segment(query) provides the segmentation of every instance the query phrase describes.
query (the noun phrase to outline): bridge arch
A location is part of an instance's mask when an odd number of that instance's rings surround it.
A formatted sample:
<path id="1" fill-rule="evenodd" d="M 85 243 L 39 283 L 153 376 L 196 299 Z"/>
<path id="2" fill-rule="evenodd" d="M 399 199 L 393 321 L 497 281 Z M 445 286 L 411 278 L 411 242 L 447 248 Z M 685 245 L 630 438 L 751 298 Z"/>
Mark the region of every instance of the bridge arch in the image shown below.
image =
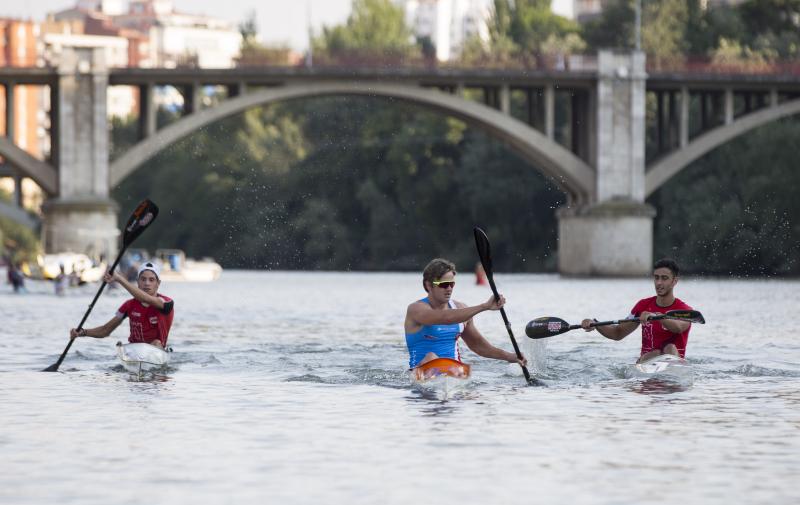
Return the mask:
<path id="1" fill-rule="evenodd" d="M 524 123 L 487 106 L 441 92 L 408 85 L 355 82 L 342 82 L 312 84 L 299 84 L 253 92 L 228 100 L 217 106 L 188 115 L 135 145 L 110 165 L 110 186 L 116 186 L 140 165 L 169 145 L 206 125 L 256 106 L 294 99 L 334 95 L 350 95 L 391 98 L 428 106 L 482 128 L 501 140 L 551 178 L 569 197 L 572 202 L 578 204 L 591 201 L 595 192 L 595 173 L 584 161 L 571 152 Z"/>
<path id="2" fill-rule="evenodd" d="M 57 177 L 57 170 L 50 165 L 32 156 L 22 149 L 18 147 L 9 139 L 5 137 L 0 137 L 0 153 L 6 160 L 10 164 L 17 168 L 23 175 L 28 177 L 35 181 L 42 189 L 46 193 L 51 196 L 58 194 Z"/>
<path id="3" fill-rule="evenodd" d="M 796 99 L 774 107 L 770 107 L 744 116 L 727 125 L 721 126 L 713 129 L 700 136 L 683 148 L 657 161 L 647 170 L 645 185 L 645 197 L 648 197 L 678 173 L 700 157 L 736 137 L 756 128 L 785 117 L 800 113 L 800 99 Z"/>

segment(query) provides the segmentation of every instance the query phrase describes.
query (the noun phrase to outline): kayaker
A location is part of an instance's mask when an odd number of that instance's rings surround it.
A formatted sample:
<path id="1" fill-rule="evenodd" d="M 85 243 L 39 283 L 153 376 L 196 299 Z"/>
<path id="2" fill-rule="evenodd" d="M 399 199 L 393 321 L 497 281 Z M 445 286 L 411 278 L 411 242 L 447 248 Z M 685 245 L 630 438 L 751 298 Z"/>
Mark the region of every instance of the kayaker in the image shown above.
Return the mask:
<path id="1" fill-rule="evenodd" d="M 174 303 L 172 299 L 158 292 L 160 285 L 160 270 L 157 264 L 148 261 L 139 266 L 136 287 L 132 284 L 122 275 L 115 271 L 113 275 L 106 273 L 104 277 L 105 282 L 110 283 L 117 282 L 134 297 L 122 304 L 115 315 L 104 325 L 93 328 L 85 328 L 78 331 L 74 328 L 70 330 L 70 338 L 83 337 L 103 338 L 109 336 L 122 322 L 127 316 L 130 320 L 130 343 L 148 343 L 165 349 L 174 314 Z"/>
<path id="2" fill-rule="evenodd" d="M 408 305 L 404 326 L 409 355 L 409 367 L 413 368 L 439 357 L 461 360 L 458 340 L 462 339 L 471 350 L 481 356 L 526 365 L 526 359 L 518 360 L 515 353 L 505 351 L 494 346 L 485 339 L 476 327 L 472 319 L 476 315 L 487 310 L 499 310 L 505 303 L 505 299 L 502 295 L 497 302 L 493 296 L 482 304 L 471 306 L 451 299 L 455 284 L 456 269 L 453 263 L 444 259 L 438 258 L 431 261 L 423 270 L 423 287 L 429 295 Z"/>
<path id="3" fill-rule="evenodd" d="M 666 257 L 656 262 L 653 267 L 653 276 L 656 296 L 639 300 L 632 309 L 628 317 L 631 321 L 613 325 L 594 327 L 588 326 L 597 319 L 585 319 L 580 323 L 587 332 L 595 329 L 606 338 L 614 340 L 621 340 L 634 331 L 638 325 L 642 323 L 642 341 L 640 357 L 637 362 L 642 362 L 662 354 L 670 354 L 684 358 L 685 354 L 691 322 L 666 319 L 651 322 L 647 320 L 652 316 L 665 313 L 671 310 L 693 310 L 690 306 L 674 296 L 673 290 L 679 279 L 679 267 L 675 261 Z"/>

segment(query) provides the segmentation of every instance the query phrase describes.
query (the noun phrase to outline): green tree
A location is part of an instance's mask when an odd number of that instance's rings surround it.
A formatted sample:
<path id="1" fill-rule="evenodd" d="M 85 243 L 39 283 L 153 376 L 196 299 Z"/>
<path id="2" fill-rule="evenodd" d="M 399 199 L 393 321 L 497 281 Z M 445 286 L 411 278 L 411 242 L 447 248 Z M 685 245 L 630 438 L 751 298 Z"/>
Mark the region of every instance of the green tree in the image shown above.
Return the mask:
<path id="1" fill-rule="evenodd" d="M 0 255 L 9 256 L 15 263 L 24 262 L 35 263 L 37 254 L 41 254 L 41 245 L 37 236 L 33 231 L 7 218 L 0 216 Z"/>
<path id="2" fill-rule="evenodd" d="M 659 64 L 681 59 L 686 55 L 689 48 L 687 38 L 690 11 L 687 4 L 687 0 L 662 0 L 657 2 L 648 2 L 644 4 L 642 15 L 642 48 L 646 53 L 653 64 Z"/>
<path id="3" fill-rule="evenodd" d="M 795 58 L 800 56 L 800 0 L 749 0 L 736 7 L 740 14 L 744 29 L 741 34 L 743 45 L 748 46 L 757 51 L 774 51 L 781 58 Z"/>
<path id="4" fill-rule="evenodd" d="M 633 0 L 615 0 L 608 3 L 600 15 L 587 21 L 582 28 L 582 34 L 588 45 L 596 50 L 606 48 L 630 49 L 634 47 L 635 14 Z"/>
<path id="5" fill-rule="evenodd" d="M 345 24 L 332 27 L 324 27 L 321 35 L 314 38 L 312 44 L 315 58 L 340 59 L 354 57 L 401 57 L 410 55 L 415 47 L 411 31 L 405 22 L 404 13 L 401 7 L 397 6 L 390 0 L 354 0 L 352 11 Z"/>
<path id="6" fill-rule="evenodd" d="M 502 58 L 509 54 L 524 55 L 539 57 L 548 50 L 559 45 L 556 41 L 564 40 L 574 47 L 582 47 L 582 42 L 577 42 L 576 37 L 580 39 L 580 27 L 574 22 L 553 13 L 548 0 L 494 0 L 493 11 L 489 23 L 492 54 Z M 562 52 L 566 52 L 570 48 L 566 47 Z"/>
<path id="7" fill-rule="evenodd" d="M 794 118 L 765 126 L 713 151 L 682 172 L 650 198 L 658 210 L 655 226 L 655 254 L 675 256 L 688 272 L 724 275 L 800 275 L 800 205 L 794 190 L 800 183 L 800 174 L 796 169 L 796 160 L 800 153 L 795 139 L 800 135 L 800 122 Z"/>
<path id="8" fill-rule="evenodd" d="M 285 174 L 305 153 L 304 139 L 292 117 L 284 115 L 277 108 L 256 108 L 208 127 L 174 144 L 145 164 L 115 189 L 114 196 L 123 206 L 132 204 L 144 197 L 150 197 L 161 205 L 161 224 L 141 238 L 141 246 L 153 249 L 160 247 L 179 247 L 194 255 L 213 256 L 228 266 L 263 267 L 268 266 L 283 267 L 282 261 L 289 260 L 296 245 L 287 240 L 285 224 L 289 221 L 285 198 Z M 272 263 L 278 257 L 279 264 Z"/>
<path id="9" fill-rule="evenodd" d="M 13 262 L 35 262 L 36 257 L 41 251 L 41 245 L 37 236 L 33 231 L 7 218 L 0 216 L 0 256 L 9 256 Z M 11 204 L 13 200 L 12 195 L 0 187 L 0 201 Z"/>

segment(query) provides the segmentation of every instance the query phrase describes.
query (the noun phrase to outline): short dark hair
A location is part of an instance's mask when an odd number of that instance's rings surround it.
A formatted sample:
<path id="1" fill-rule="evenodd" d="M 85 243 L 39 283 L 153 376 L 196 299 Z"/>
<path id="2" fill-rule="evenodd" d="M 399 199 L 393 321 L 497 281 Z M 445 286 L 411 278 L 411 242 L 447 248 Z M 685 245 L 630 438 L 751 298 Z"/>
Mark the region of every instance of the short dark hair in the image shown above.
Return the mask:
<path id="1" fill-rule="evenodd" d="M 428 289 L 424 282 L 431 282 L 439 279 L 448 272 L 456 273 L 456 268 L 454 264 L 448 260 L 441 258 L 435 258 L 428 263 L 423 272 L 423 287 L 427 293 Z"/>
<path id="2" fill-rule="evenodd" d="M 678 265 L 673 259 L 669 258 L 662 258 L 655 262 L 653 266 L 653 270 L 661 268 L 667 268 L 672 272 L 675 277 L 679 277 L 680 270 Z"/>

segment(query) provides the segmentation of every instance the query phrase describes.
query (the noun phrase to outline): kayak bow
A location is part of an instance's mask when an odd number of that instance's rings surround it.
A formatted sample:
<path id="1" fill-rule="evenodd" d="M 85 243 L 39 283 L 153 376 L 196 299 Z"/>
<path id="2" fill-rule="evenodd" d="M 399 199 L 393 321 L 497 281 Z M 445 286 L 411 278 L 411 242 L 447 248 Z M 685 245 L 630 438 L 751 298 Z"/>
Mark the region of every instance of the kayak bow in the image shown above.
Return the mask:
<path id="1" fill-rule="evenodd" d="M 123 344 L 118 341 L 116 345 L 117 355 L 120 362 L 125 369 L 134 374 L 140 375 L 144 372 L 150 372 L 164 367 L 170 363 L 172 348 L 165 350 L 159 347 L 145 343 L 135 343 Z"/>
<path id="2" fill-rule="evenodd" d="M 693 367 L 684 359 L 674 355 L 668 354 L 662 354 L 640 363 L 628 366 L 625 371 L 625 377 L 631 379 L 657 379 L 678 382 L 690 385 L 693 381 Z"/>
<path id="3" fill-rule="evenodd" d="M 448 358 L 436 358 L 410 370 L 409 375 L 413 386 L 424 394 L 431 394 L 437 398 L 443 400 L 450 398 L 457 392 L 461 390 L 469 383 L 471 371 L 470 365 Z"/>

